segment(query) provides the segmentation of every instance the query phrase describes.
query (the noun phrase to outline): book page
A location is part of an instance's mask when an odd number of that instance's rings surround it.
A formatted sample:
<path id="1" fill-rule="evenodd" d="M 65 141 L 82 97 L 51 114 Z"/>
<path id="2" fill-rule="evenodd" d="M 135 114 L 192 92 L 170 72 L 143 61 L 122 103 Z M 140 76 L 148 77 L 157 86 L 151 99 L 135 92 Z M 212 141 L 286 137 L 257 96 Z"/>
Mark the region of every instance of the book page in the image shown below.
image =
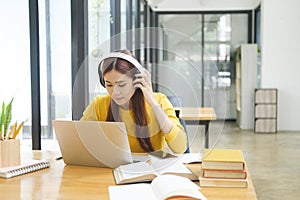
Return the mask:
<path id="1" fill-rule="evenodd" d="M 183 196 L 192 197 L 198 199 L 206 199 L 204 195 L 198 190 L 201 188 L 187 178 L 173 175 L 162 175 L 157 177 L 152 181 L 151 185 L 153 192 L 158 200 L 162 200 L 168 198 L 178 196 Z"/>
<path id="2" fill-rule="evenodd" d="M 188 174 L 192 174 L 192 172 L 183 164 L 176 159 L 170 158 L 171 159 L 167 159 L 157 160 L 150 165 L 160 174 L 169 173 Z"/>
<path id="3" fill-rule="evenodd" d="M 150 184 L 140 183 L 138 184 L 134 184 L 118 186 L 110 186 L 108 187 L 110 200 L 130 199 L 131 200 L 155 200 L 156 198 L 154 195 L 151 187 Z"/>
<path id="4" fill-rule="evenodd" d="M 115 169 L 121 171 L 122 177 L 122 179 L 128 179 L 141 176 L 141 175 L 150 174 L 157 174 L 153 168 L 146 162 L 136 162 L 138 163 L 134 163 L 126 165 L 122 165 Z"/>
<path id="5" fill-rule="evenodd" d="M 177 158 L 179 162 L 186 164 L 195 163 L 201 163 L 202 161 L 202 153 L 185 153 L 183 154 L 178 154 L 177 157 L 179 158 Z"/>

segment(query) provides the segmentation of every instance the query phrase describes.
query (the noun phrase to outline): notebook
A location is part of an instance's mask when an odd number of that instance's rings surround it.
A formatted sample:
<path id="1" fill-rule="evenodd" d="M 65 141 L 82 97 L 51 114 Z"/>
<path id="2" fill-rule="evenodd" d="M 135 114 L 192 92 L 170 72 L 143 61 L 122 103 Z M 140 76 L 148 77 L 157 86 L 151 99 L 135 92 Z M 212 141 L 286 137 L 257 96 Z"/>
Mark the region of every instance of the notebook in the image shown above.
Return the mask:
<path id="1" fill-rule="evenodd" d="M 20 165 L 7 167 L 0 168 L 0 177 L 3 178 L 10 178 L 28 173 L 40 170 L 46 168 L 50 167 L 50 162 L 45 160 L 26 160 L 28 161 L 23 161 Z"/>
<path id="2" fill-rule="evenodd" d="M 125 125 L 123 122 L 111 122 L 89 121 L 75 121 L 53 120 L 52 122 L 55 134 L 58 141 L 64 162 L 70 165 L 79 165 L 99 167 L 115 168 L 120 165 L 128 164 L 133 162 Z"/>

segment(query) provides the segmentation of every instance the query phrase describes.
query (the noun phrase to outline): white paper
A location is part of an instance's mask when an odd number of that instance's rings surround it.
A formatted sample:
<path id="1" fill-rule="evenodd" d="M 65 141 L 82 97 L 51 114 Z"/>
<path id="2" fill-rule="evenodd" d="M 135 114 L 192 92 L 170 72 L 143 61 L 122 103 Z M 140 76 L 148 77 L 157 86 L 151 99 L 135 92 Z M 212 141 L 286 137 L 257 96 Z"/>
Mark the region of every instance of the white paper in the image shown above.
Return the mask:
<path id="1" fill-rule="evenodd" d="M 155 172 L 151 166 L 146 162 L 136 162 L 138 163 L 134 163 L 126 165 L 122 165 L 117 169 L 116 170 L 120 169 L 122 172 L 124 180 L 125 179 L 126 179 L 139 176 L 141 175 L 154 173 L 155 175 Z"/>
<path id="2" fill-rule="evenodd" d="M 155 200 L 156 198 L 153 193 L 150 184 L 142 183 L 138 184 L 134 184 L 118 186 L 110 186 L 108 187 L 110 200 L 122 200 L 126 199 L 135 200 Z"/>
<path id="3" fill-rule="evenodd" d="M 177 195 L 184 196 L 184 195 L 193 197 L 198 199 L 202 199 L 204 200 L 206 199 L 200 191 L 199 192 L 200 187 L 188 179 L 187 178 L 173 175 L 163 175 L 158 177 L 157 177 L 152 181 L 151 185 L 153 192 L 158 200 L 162 200 L 172 196 L 173 195 Z"/>
<path id="4" fill-rule="evenodd" d="M 202 162 L 202 153 L 187 153 L 183 154 L 177 155 L 178 156 L 177 160 L 178 158 L 179 162 L 186 164 L 193 163 L 198 163 Z"/>

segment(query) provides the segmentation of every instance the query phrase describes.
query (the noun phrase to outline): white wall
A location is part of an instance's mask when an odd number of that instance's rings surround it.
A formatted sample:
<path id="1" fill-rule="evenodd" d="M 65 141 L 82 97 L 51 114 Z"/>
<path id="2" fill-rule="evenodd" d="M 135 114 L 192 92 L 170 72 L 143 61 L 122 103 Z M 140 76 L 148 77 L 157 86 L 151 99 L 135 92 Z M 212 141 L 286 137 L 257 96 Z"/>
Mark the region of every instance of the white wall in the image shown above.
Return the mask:
<path id="1" fill-rule="evenodd" d="M 261 30 L 262 34 L 261 40 L 262 46 L 262 87 L 267 87 L 278 88 L 278 130 L 287 130 L 291 131 L 300 130 L 300 122 L 299 118 L 300 108 L 300 63 L 299 59 L 300 47 L 300 11 L 299 13 L 300 4 L 300 0 L 288 0 L 284 1 L 278 0 L 262 0 L 262 4 L 261 8 L 262 12 Z"/>

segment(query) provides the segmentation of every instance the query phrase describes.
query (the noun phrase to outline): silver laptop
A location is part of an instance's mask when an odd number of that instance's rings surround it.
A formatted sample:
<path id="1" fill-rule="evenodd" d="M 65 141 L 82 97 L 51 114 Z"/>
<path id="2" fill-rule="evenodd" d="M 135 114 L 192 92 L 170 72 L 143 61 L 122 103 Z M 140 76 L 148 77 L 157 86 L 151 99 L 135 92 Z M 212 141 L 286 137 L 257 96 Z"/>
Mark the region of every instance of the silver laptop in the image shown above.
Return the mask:
<path id="1" fill-rule="evenodd" d="M 73 121 L 53 120 L 52 123 L 61 151 L 64 162 L 71 165 L 78 165 L 102 167 L 114 168 L 120 165 L 132 163 L 133 162 L 126 130 L 124 122 L 111 122 L 89 121 Z"/>

